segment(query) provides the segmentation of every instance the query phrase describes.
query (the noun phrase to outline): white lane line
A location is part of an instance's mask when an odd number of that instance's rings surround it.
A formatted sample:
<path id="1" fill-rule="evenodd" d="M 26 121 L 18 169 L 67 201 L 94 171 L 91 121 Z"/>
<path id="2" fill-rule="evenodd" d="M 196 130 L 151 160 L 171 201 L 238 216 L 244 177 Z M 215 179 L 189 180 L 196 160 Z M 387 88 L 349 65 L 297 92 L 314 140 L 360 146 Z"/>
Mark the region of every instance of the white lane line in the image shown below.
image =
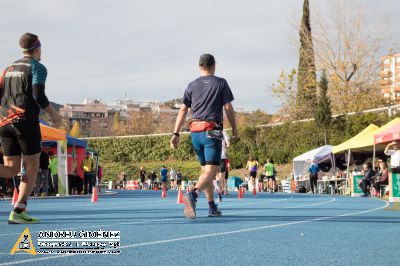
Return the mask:
<path id="1" fill-rule="evenodd" d="M 236 230 L 217 233 L 199 235 L 195 236 L 186 237 L 170 239 L 148 242 L 134 244 L 122 246 L 117 249 L 125 249 L 138 247 L 145 246 L 162 244 L 181 241 L 211 237 L 241 233 L 260 230 L 287 226 L 304 223 L 333 219 L 339 217 L 349 216 L 353 215 L 366 213 L 371 212 L 385 208 L 389 206 L 389 202 L 385 202 L 387 203 L 383 206 L 372 209 L 356 212 L 349 213 L 328 217 L 323 217 L 293 222 L 265 226 Z M 73 256 L 79 254 L 65 254 L 63 255 L 59 255 L 34 259 L 29 259 L 17 261 L 8 262 L 4 263 L 0 263 L 0 266 L 12 265 L 25 263 L 30 262 L 34 262 L 53 259 L 66 257 Z M 106 250 L 111 250 L 110 248 Z"/>
<path id="2" fill-rule="evenodd" d="M 168 218 L 164 219 L 148 220 L 139 220 L 134 222 L 120 223 L 110 224 L 106 224 L 87 226 L 73 227 L 69 228 L 55 229 L 51 229 L 52 231 L 69 230 L 81 229 L 86 228 L 90 228 L 105 227 L 117 225 L 137 224 L 141 224 L 150 222 L 171 221 L 177 220 L 181 220 L 184 218 L 182 217 L 178 218 Z M 260 202 L 247 203 L 247 206 L 248 205 L 263 204 L 267 204 L 273 202 L 285 201 L 290 199 L 294 199 L 292 195 L 291 197 L 282 199 L 274 200 L 267 200 Z M 0 237 L 5 236 L 15 235 L 19 235 L 21 233 L 7 233 L 5 234 L 0 234 Z M 59 219 L 63 219 L 61 218 L 67 219 L 71 218 L 72 214 L 71 216 L 61 217 L 56 217 Z M 44 230 L 38 230 L 36 231 L 31 231 L 31 233 L 37 233 Z M 234 204 L 231 206 L 236 206 L 240 204 Z M 237 201 L 232 201 L 233 204 Z M 136 211 L 133 208 L 132 212 Z M 102 214 L 105 215 L 111 215 L 109 214 Z M 246 203 L 241 203 L 245 204 L 246 206 Z M 96 217 L 98 216 L 100 215 L 96 215 Z"/>

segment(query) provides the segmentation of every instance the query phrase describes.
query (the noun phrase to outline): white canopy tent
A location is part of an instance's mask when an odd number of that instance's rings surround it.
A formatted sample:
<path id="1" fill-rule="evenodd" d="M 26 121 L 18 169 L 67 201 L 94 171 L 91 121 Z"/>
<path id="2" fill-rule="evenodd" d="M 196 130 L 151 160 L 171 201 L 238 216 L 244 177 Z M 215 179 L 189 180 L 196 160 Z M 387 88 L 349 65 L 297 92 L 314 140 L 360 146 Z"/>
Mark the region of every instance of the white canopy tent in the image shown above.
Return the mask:
<path id="1" fill-rule="evenodd" d="M 334 156 L 332 152 L 332 146 L 330 145 L 326 145 L 324 146 L 323 146 L 307 152 L 293 159 L 293 172 L 294 176 L 304 176 L 308 174 L 308 168 L 312 161 L 314 160 L 317 164 L 330 161 L 332 165 L 332 170 L 335 171 L 335 161 Z"/>

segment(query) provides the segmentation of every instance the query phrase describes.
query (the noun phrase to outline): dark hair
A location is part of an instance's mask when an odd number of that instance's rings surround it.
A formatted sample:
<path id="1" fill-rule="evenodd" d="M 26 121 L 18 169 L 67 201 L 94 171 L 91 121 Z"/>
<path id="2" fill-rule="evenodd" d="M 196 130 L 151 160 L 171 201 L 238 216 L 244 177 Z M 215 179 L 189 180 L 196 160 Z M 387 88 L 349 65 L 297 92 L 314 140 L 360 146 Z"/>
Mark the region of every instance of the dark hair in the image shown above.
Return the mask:
<path id="1" fill-rule="evenodd" d="M 54 155 L 52 151 L 49 151 L 48 154 L 49 156 L 53 156 Z"/>
<path id="2" fill-rule="evenodd" d="M 23 52 L 29 53 L 33 52 L 34 49 L 40 47 L 41 45 L 38 36 L 34 34 L 30 33 L 25 33 L 20 37 L 19 44 L 20 46 L 23 50 Z"/>
<path id="3" fill-rule="evenodd" d="M 369 168 L 367 169 L 372 169 L 372 163 L 370 162 L 363 164 L 365 165 Z"/>
<path id="4" fill-rule="evenodd" d="M 208 69 L 214 66 L 216 62 L 214 56 L 210 54 L 204 54 L 200 56 L 199 62 L 199 66 L 204 67 L 202 68 Z"/>

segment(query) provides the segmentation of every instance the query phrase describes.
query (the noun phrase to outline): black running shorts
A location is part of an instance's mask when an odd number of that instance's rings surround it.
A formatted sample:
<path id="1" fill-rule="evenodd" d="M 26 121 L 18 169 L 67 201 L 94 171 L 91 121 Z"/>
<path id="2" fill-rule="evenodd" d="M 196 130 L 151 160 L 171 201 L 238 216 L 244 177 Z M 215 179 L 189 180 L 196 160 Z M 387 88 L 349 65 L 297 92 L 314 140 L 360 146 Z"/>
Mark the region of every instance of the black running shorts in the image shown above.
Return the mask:
<path id="1" fill-rule="evenodd" d="M 275 176 L 267 176 L 268 181 L 270 179 L 272 179 L 274 182 L 275 180 Z"/>
<path id="2" fill-rule="evenodd" d="M 250 171 L 249 174 L 250 177 L 255 178 L 256 178 L 257 172 L 255 171 Z"/>
<path id="3" fill-rule="evenodd" d="M 13 124 L 9 124 L 0 128 L 0 139 L 4 157 L 5 156 L 13 156 L 28 155 L 32 155 L 37 154 L 41 152 L 41 135 L 39 123 L 38 119 L 27 119 Z"/>

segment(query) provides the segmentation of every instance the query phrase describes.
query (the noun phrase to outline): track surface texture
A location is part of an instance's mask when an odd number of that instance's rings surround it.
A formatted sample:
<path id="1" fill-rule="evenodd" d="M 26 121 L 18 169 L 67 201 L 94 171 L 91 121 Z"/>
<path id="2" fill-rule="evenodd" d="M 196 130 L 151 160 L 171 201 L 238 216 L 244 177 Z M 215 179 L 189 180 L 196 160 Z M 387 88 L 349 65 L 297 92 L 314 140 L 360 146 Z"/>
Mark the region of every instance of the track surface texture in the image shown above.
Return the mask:
<path id="1" fill-rule="evenodd" d="M 224 217 L 209 218 L 207 201 L 202 193 L 197 203 L 197 219 L 191 220 L 183 218 L 183 204 L 176 204 L 177 192 L 168 191 L 166 199 L 161 199 L 161 191 L 119 191 L 116 195 L 100 196 L 98 203 L 91 203 L 89 198 L 73 198 L 30 200 L 28 207 L 29 213 L 41 219 L 42 223 L 34 225 L 7 225 L 7 219 L 12 206 L 9 201 L 0 201 L 0 265 L 133 265 L 321 265 L 400 265 L 400 211 L 383 210 L 389 203 L 376 199 L 323 195 L 267 193 L 258 193 L 255 198 L 248 191 L 243 199 L 237 199 L 237 193 L 230 193 L 219 205 Z M 38 232 L 42 230 L 119 230 L 121 234 L 120 255 L 103 254 L 89 255 L 32 255 L 20 252 L 10 256 L 10 251 L 20 235 L 27 226 L 30 231 L 37 250 Z"/>

